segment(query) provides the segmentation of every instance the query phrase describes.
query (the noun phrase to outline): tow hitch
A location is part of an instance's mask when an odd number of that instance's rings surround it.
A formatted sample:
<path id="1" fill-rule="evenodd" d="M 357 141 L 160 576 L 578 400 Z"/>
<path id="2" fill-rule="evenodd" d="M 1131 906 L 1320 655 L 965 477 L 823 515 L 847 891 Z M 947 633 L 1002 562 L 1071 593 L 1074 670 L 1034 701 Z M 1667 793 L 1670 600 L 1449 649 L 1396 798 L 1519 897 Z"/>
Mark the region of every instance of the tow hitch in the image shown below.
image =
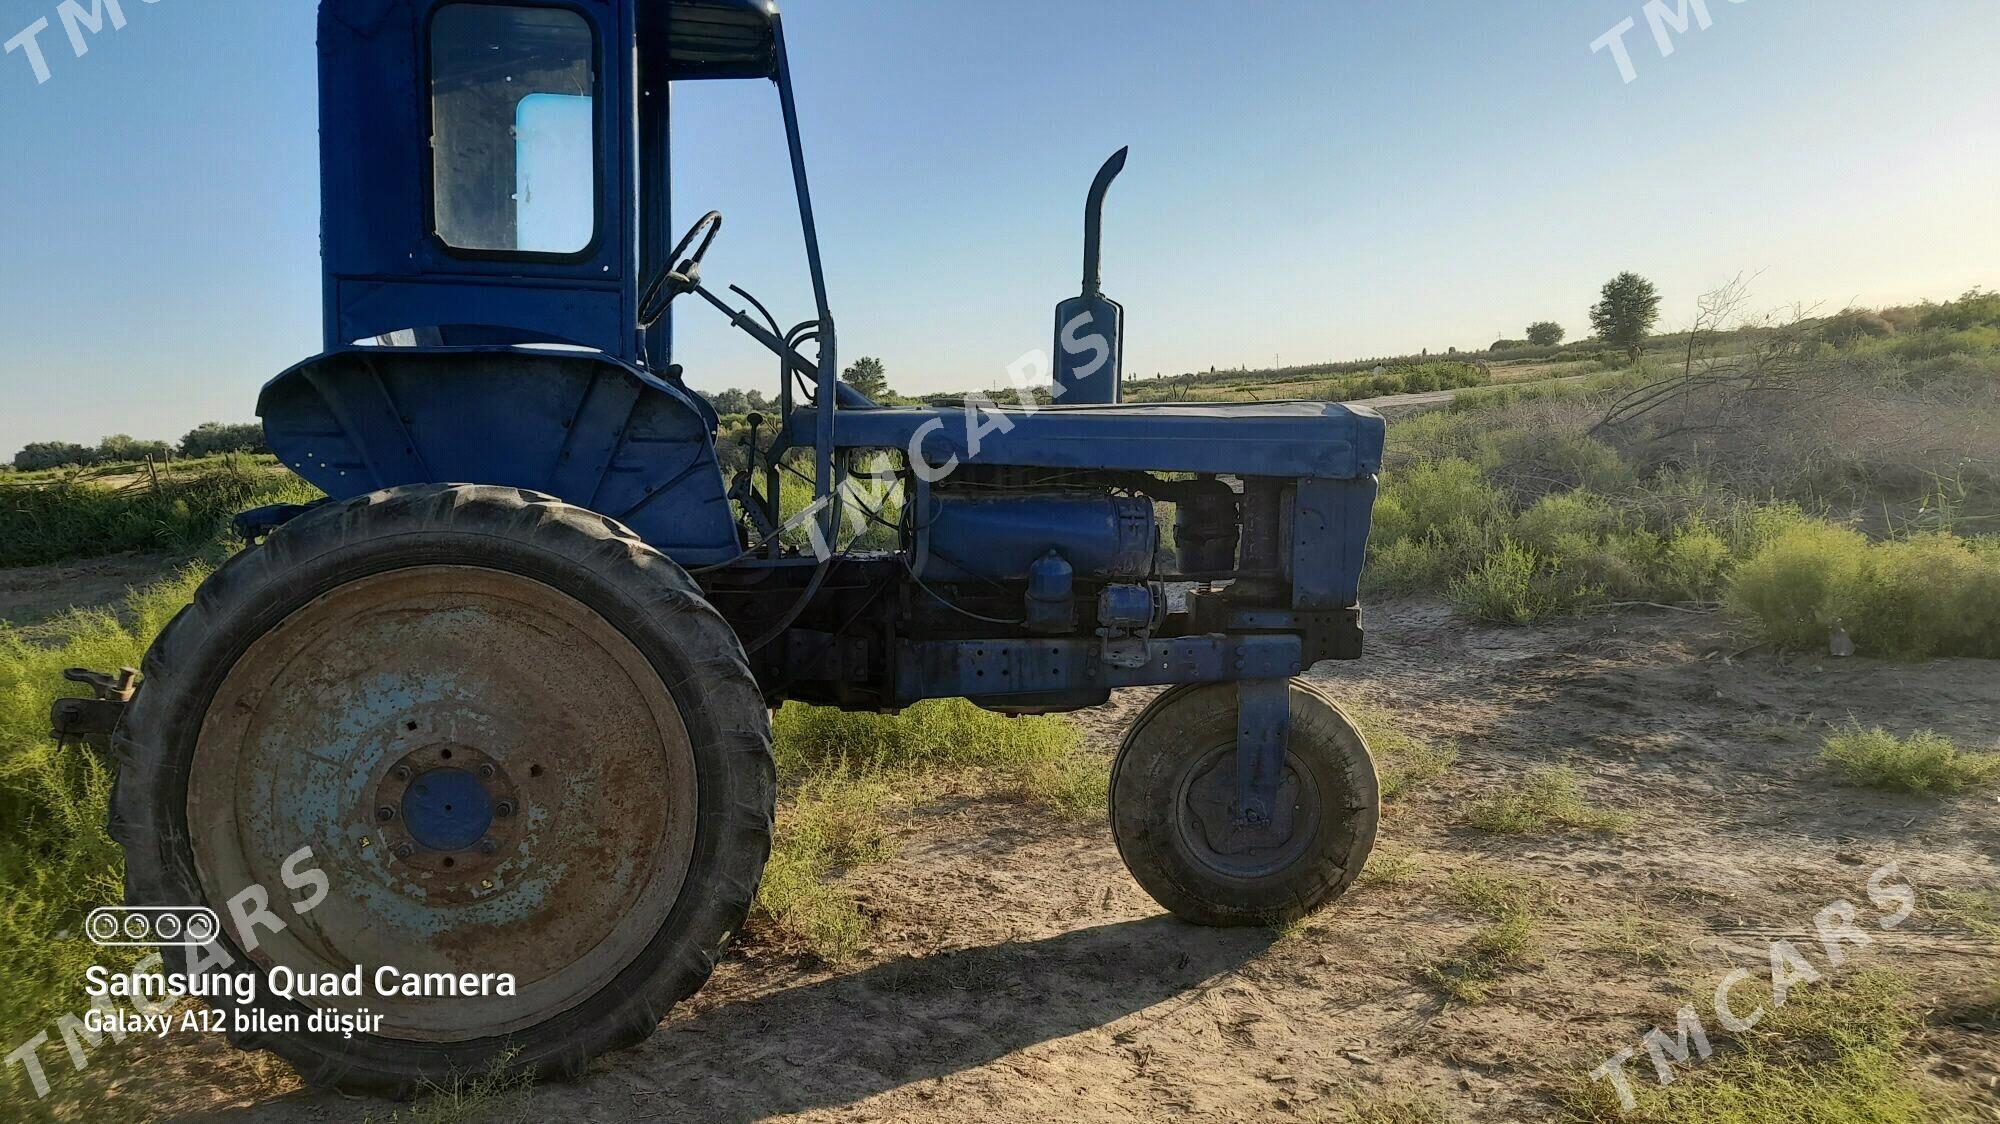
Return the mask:
<path id="1" fill-rule="evenodd" d="M 83 743 L 101 752 L 109 752 L 111 738 L 135 692 L 139 672 L 129 667 L 112 674 L 95 672 L 82 668 L 66 669 L 62 674 L 67 681 L 89 685 L 94 690 L 94 698 L 64 698 L 56 700 L 50 713 L 52 734 L 59 744 Z"/>

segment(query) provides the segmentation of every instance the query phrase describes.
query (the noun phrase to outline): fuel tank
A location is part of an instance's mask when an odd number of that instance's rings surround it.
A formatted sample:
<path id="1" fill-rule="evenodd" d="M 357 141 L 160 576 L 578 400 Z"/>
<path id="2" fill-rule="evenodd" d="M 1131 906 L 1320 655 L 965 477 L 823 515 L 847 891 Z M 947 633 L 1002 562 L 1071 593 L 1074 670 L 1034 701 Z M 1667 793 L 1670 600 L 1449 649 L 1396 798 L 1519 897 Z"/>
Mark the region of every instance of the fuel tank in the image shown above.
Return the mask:
<path id="1" fill-rule="evenodd" d="M 1033 493 L 979 498 L 951 495 L 933 497 L 929 514 L 929 553 L 922 575 L 927 582 L 1002 581 L 1026 579 L 1032 567 L 1054 550 L 1072 569 L 1078 581 L 1141 577 L 1151 572 L 1158 536 L 1154 505 L 1144 498 L 1050 493 Z"/>

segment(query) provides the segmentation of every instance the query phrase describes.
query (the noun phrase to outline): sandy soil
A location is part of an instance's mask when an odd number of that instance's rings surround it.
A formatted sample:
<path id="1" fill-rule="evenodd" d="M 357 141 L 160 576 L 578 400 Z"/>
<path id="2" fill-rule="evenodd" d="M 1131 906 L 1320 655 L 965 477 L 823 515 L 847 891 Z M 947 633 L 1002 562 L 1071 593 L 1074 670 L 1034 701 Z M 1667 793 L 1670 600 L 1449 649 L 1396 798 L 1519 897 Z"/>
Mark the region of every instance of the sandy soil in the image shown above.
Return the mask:
<path id="1" fill-rule="evenodd" d="M 1708 987 L 1735 965 L 1767 976 L 1770 941 L 1791 938 L 1825 968 L 1811 924 L 1821 908 L 1846 898 L 1869 920 L 1868 875 L 1891 860 L 1921 889 L 1916 915 L 1849 961 L 1906 971 L 1933 1010 L 1922 1033 L 1919 1079 L 1972 1092 L 2000 1120 L 2000 1027 L 1964 1013 L 1975 990 L 2000 980 L 2000 947 L 1943 909 L 1943 891 L 2000 886 L 2000 821 L 1993 796 L 1939 800 L 1834 788 L 1815 759 L 1825 725 L 1855 719 L 1903 730 L 1930 727 L 1977 746 L 2000 737 L 2000 675 L 1989 662 L 1788 661 L 1747 653 L 1710 618 L 1630 614 L 1535 631 L 1470 627 L 1433 602 L 1375 605 L 1370 659 L 1317 675 L 1337 696 L 1402 713 L 1413 729 L 1461 750 L 1454 771 L 1389 810 L 1380 851 L 1418 864 L 1402 882 L 1371 881 L 1294 933 L 1201 930 L 1170 921 L 1125 875 L 1105 827 L 1067 824 L 996 796 L 961 793 L 909 811 L 898 857 L 847 876 L 876 921 L 872 945 L 856 963 L 830 970 L 749 940 L 647 1045 L 600 1061 L 584 1081 L 535 1090 L 522 1118 L 597 1122 L 926 1121 L 1340 1120 L 1347 1105 L 1379 1096 L 1433 1095 L 1475 1122 L 1553 1119 L 1555 1090 L 1674 1013 L 1688 985 Z M 1485 1005 L 1448 1002 L 1424 980 L 1423 968 L 1456 953 L 1480 923 L 1438 892 L 1451 874 L 1473 868 L 1541 880 L 1551 903 L 1538 966 L 1504 979 Z M 152 1058 L 129 1087 L 170 1088 L 191 1119 L 269 1122 L 356 1121 L 390 1106 L 293 1090 L 265 1064 L 213 1049 Z M 1597 800 L 1638 817 L 1628 833 L 1500 838 L 1462 825 L 1465 803 L 1538 763 L 1582 769 Z M 1132 692 L 1082 719 L 1104 751 L 1150 693 Z"/>

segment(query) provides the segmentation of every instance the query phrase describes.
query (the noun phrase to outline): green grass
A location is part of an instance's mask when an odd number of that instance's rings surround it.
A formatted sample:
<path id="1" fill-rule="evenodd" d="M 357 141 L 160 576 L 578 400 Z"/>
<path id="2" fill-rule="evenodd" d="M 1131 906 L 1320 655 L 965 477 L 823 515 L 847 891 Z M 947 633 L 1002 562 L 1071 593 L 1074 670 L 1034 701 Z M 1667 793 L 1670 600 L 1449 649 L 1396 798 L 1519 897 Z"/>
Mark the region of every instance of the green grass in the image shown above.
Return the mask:
<path id="1" fill-rule="evenodd" d="M 1902 792 L 1951 794 L 1988 787 L 2000 780 L 2000 753 L 1964 751 L 1949 739 L 1926 730 L 1903 739 L 1881 728 L 1862 729 L 1857 723 L 1827 737 L 1822 759 L 1835 770 L 1843 784 Z"/>
<path id="2" fill-rule="evenodd" d="M 1080 749 L 1077 730 L 1063 719 L 1051 717 L 1005 718 L 958 699 L 924 702 L 895 715 L 859 714 L 789 703 L 774 716 L 774 746 L 783 794 L 774 849 L 757 902 L 757 914 L 828 963 L 851 959 L 865 944 L 869 920 L 836 877 L 843 871 L 887 857 L 885 818 L 900 796 L 925 777 L 947 770 L 973 769 L 988 773 L 1006 789 L 1068 818 L 1101 816 L 1108 800 L 1110 760 Z"/>
<path id="3" fill-rule="evenodd" d="M 532 1079 L 527 1074 L 506 1072 L 513 1056 L 509 1053 L 481 1074 L 456 1074 L 444 1082 L 425 1082 L 412 1104 L 379 1117 L 372 1111 L 364 1115 L 364 1124 L 484 1124 L 518 1118 L 522 1103 L 533 1089 Z"/>
<path id="4" fill-rule="evenodd" d="M 62 668 L 137 666 L 154 636 L 189 599 L 207 571 L 195 565 L 170 581 L 133 594 L 123 613 L 76 612 L 56 624 L 56 643 L 34 643 L 0 625 L 0 821 L 7 829 L 0 837 L 0 962 L 7 966 L 7 987 L 0 989 L 0 1041 L 9 1050 L 87 1005 L 81 989 L 84 969 L 97 962 L 120 967 L 120 954 L 98 949 L 81 937 L 82 920 L 91 908 L 123 900 L 122 855 L 104 832 L 112 775 L 109 766 L 85 747 L 56 747 L 48 737 L 48 709 L 59 694 L 83 693 L 60 679 Z M 46 1052 L 43 1059 L 55 1092 L 34 1110 L 53 1114 L 96 1095 L 97 1082 L 79 1082 L 66 1061 L 53 1064 Z"/>
<path id="5" fill-rule="evenodd" d="M 1448 746 L 1441 746 L 1409 730 L 1402 717 L 1374 707 L 1349 705 L 1344 709 L 1353 719 L 1376 762 L 1381 798 L 1386 802 L 1396 801 L 1430 785 L 1447 774 L 1458 758 L 1456 750 Z"/>
<path id="6" fill-rule="evenodd" d="M 1661 1087 L 1643 1051 L 1626 1070 L 1638 1104 L 1625 1113 L 1610 1083 L 1579 1078 L 1562 1096 L 1566 1119 L 1584 1124 L 1938 1124 L 1971 1119 L 1960 1107 L 1911 1077 L 1913 1045 L 1923 1020 L 1905 979 L 1884 971 L 1870 971 L 1794 992 L 1785 1006 L 1771 1007 L 1754 1029 L 1723 1039 L 1720 1027 L 1708 1027 L 1717 1049 L 1712 1059 L 1677 1066 L 1675 1083 Z M 1738 1009 L 1751 1006 L 1746 992 Z"/>
<path id="7" fill-rule="evenodd" d="M 772 851 L 756 901 L 756 910 L 820 958 L 834 964 L 851 958 L 863 945 L 869 924 L 853 898 L 830 881 L 844 870 L 888 857 L 893 851 L 886 832 L 883 811 L 894 796 L 889 784 L 879 776 L 855 776 L 840 768 L 806 776 L 793 785 L 781 807 Z"/>
<path id="8" fill-rule="evenodd" d="M 1583 792 L 1580 776 L 1571 768 L 1557 766 L 1536 768 L 1520 780 L 1491 795 L 1475 801 L 1468 810 L 1467 821 L 1478 829 L 1499 834 L 1546 834 L 1561 829 L 1612 832 L 1627 830 L 1633 822 L 1631 815 L 1594 808 Z"/>
<path id="9" fill-rule="evenodd" d="M 1392 1097 L 1349 1106 L 1330 1119 L 1329 1124 L 1452 1124 L 1460 1118 L 1447 1104 L 1428 1097 Z"/>
<path id="10" fill-rule="evenodd" d="M 1357 882 L 1363 886 L 1393 888 L 1413 884 L 1426 869 L 1425 863 L 1414 855 L 1378 845 L 1371 854 Z"/>
<path id="11" fill-rule="evenodd" d="M 1550 885 L 1538 879 L 1504 874 L 1477 867 L 1455 872 L 1444 886 L 1441 895 L 1443 901 L 1473 915 L 1498 920 L 1515 913 L 1537 914 L 1550 911 L 1556 903 L 1555 891 Z"/>
<path id="12" fill-rule="evenodd" d="M 191 553 L 216 539 L 238 511 L 267 504 L 311 502 L 321 494 L 291 474 L 254 464 L 248 458 L 226 459 L 205 471 L 181 471 L 162 476 L 156 485 L 148 480 L 115 488 L 79 478 L 65 478 L 37 486 L 0 488 L 0 567 L 37 565 L 129 551 Z"/>
<path id="13" fill-rule="evenodd" d="M 1536 931 L 1540 919 L 1555 904 L 1553 888 L 1537 879 L 1515 877 L 1473 867 L 1454 874 L 1443 887 L 1441 900 L 1485 921 L 1453 955 L 1440 960 L 1427 960 L 1418 967 L 1420 976 L 1449 999 L 1476 1005 L 1491 1000 L 1495 988 L 1511 975 L 1538 965 L 1543 955 Z"/>
<path id="14" fill-rule="evenodd" d="M 1469 1004 L 1482 1004 L 1491 999 L 1495 988 L 1510 975 L 1539 964 L 1541 954 L 1535 931 L 1536 918 L 1529 912 L 1509 912 L 1498 919 L 1482 926 L 1454 956 L 1423 965 L 1422 976 L 1446 997 Z"/>

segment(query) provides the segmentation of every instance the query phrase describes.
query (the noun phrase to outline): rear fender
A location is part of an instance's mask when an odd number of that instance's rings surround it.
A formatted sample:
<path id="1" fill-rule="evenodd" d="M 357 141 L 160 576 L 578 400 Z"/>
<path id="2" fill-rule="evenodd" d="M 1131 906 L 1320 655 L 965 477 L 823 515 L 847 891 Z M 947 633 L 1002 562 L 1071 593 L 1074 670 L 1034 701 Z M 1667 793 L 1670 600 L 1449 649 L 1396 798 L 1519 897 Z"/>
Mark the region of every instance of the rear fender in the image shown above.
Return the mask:
<path id="1" fill-rule="evenodd" d="M 351 348 L 332 351 L 300 364 L 266 384 L 258 406 L 272 450 L 294 471 L 338 501 L 397 486 L 430 483 L 493 484 L 542 492 L 613 518 L 683 565 L 703 565 L 732 559 L 741 549 L 716 454 L 714 414 L 688 390 L 602 354 L 509 347 Z"/>

